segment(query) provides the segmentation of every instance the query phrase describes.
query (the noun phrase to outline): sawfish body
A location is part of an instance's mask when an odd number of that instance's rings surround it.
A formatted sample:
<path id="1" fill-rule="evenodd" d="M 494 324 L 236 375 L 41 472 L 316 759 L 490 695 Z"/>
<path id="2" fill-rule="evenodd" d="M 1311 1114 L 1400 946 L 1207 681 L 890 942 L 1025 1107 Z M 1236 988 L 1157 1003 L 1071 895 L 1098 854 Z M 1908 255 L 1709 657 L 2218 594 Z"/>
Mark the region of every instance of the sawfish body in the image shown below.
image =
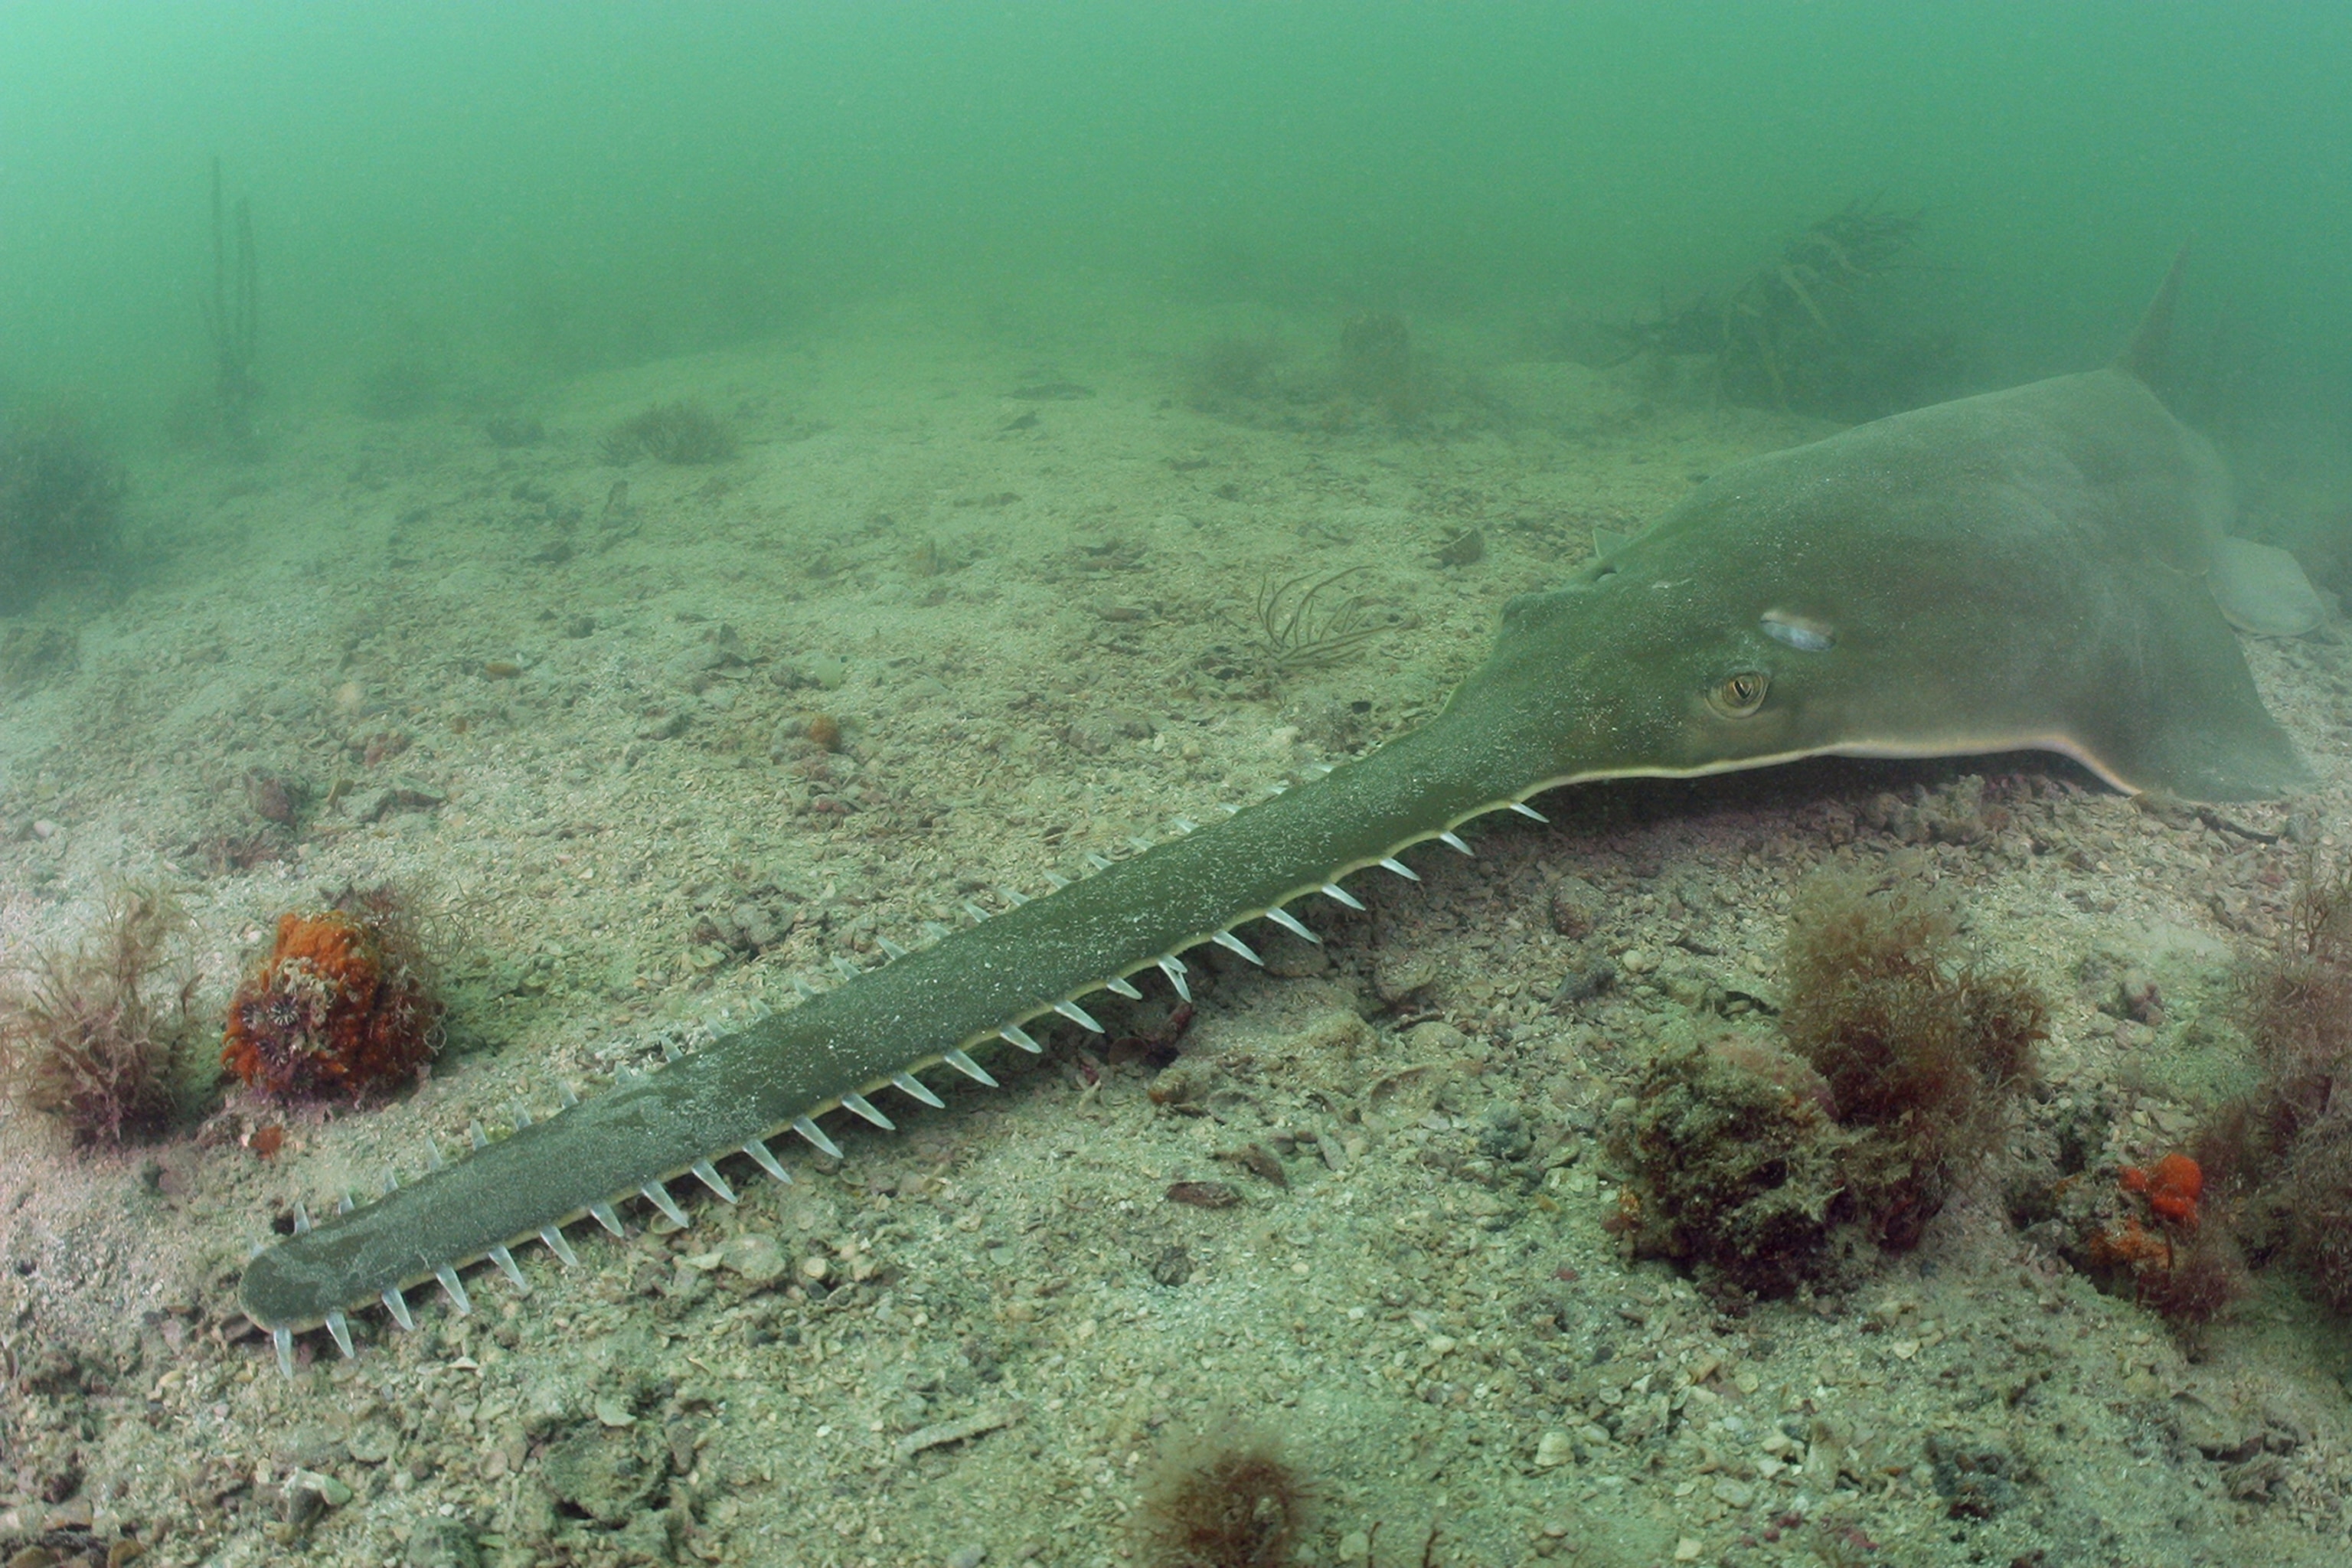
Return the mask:
<path id="1" fill-rule="evenodd" d="M 832 1152 L 821 1118 L 843 1110 L 884 1126 L 908 1101 L 939 1102 L 919 1074 L 938 1067 L 992 1085 L 977 1052 L 1035 1046 L 1024 1025 L 1054 1013 L 1097 1028 L 1080 998 L 1148 971 L 1184 991 L 1183 952 L 1206 942 L 1249 952 L 1234 928 L 1261 918 L 1305 931 L 1286 905 L 1321 896 L 1353 904 L 1343 879 L 1370 867 L 1412 875 L 1399 856 L 1480 816 L 1580 780 L 1707 774 L 1822 754 L 1925 758 L 2035 747 L 2071 755 L 2117 787 L 2221 801 L 2289 794 L 2308 780 L 2303 762 L 2261 703 L 2226 615 L 2298 616 L 2243 583 L 2248 558 L 2275 584 L 2279 562 L 2226 536 L 2229 490 L 2218 459 L 2126 368 L 2111 368 L 1921 409 L 1725 469 L 1634 540 L 1607 542 L 1559 588 L 1510 602 L 1492 654 L 1431 722 L 1355 763 L 1031 900 L 1008 893 L 1003 911 L 539 1121 L 528 1121 L 465 1158 L 257 1253 L 243 1278 L 243 1305 L 289 1365 L 291 1331 L 323 1323 L 349 1353 L 348 1311 L 379 1300 L 405 1323 L 404 1289 L 436 1278 L 465 1310 L 464 1268 L 487 1256 L 520 1286 L 509 1247 L 537 1237 L 570 1262 L 562 1227 L 590 1215 L 618 1231 L 614 1203 L 635 1195 L 678 1216 L 667 1182 L 689 1172 L 722 1199 L 733 1192 L 716 1163 L 740 1152 L 783 1178 L 766 1140 L 789 1130 Z"/>

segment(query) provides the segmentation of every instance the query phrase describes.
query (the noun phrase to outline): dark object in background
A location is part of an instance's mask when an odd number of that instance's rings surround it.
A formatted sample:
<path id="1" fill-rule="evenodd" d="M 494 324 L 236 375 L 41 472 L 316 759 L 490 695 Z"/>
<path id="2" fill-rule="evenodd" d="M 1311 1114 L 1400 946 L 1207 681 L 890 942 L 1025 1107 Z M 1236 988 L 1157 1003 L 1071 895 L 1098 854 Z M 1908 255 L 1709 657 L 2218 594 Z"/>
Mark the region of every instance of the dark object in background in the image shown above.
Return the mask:
<path id="1" fill-rule="evenodd" d="M 1189 405 L 1205 412 L 1215 412 L 1265 395 L 1268 389 L 1268 374 L 1279 356 L 1279 346 L 1270 336 L 1251 337 L 1229 336 L 1211 341 L 1190 357 L 1185 366 Z"/>
<path id="2" fill-rule="evenodd" d="M 66 416 L 55 416 L 36 423 L 0 429 L 0 614 L 15 613 L 31 605 L 46 588 L 70 573 L 103 568 L 112 558 L 118 536 L 124 484 L 121 470 L 100 452 L 80 424 Z"/>
<path id="3" fill-rule="evenodd" d="M 536 446 L 545 441 L 546 434 L 542 422 L 535 417 L 513 415 L 495 415 L 484 421 L 483 432 L 492 445 L 503 449 L 513 449 Z"/>
<path id="4" fill-rule="evenodd" d="M 156 889 L 123 889 L 111 896 L 94 932 L 76 950 L 49 949 L 32 956 L 12 988 L 0 993 L 0 1066 L 9 1098 L 59 1122 L 77 1145 L 112 1145 L 155 1136 L 170 1129 L 179 1108 L 181 1066 L 194 1032 L 189 1009 L 197 983 L 193 972 L 167 976 L 163 955 L 186 923 L 175 904 Z"/>
<path id="5" fill-rule="evenodd" d="M 362 374 L 356 385 L 353 407 L 362 417 L 390 423 L 402 423 L 425 417 L 440 405 L 450 378 L 447 367 L 430 353 L 408 351 L 397 353 Z"/>
<path id="6" fill-rule="evenodd" d="M 257 353 L 257 271 L 249 197 L 239 197 L 232 209 L 226 208 L 221 159 L 212 159 L 210 211 L 214 268 L 212 287 L 205 302 L 205 313 L 215 374 L 215 394 L 221 429 L 233 444 L 247 444 L 253 439 L 252 414 L 263 390 L 253 374 Z"/>
<path id="7" fill-rule="evenodd" d="M 0 699 L 51 678 L 70 674 L 79 665 L 79 640 L 73 634 L 58 626 L 22 622 L 0 627 Z"/>
<path id="8" fill-rule="evenodd" d="M 625 463 L 646 457 L 676 465 L 718 462 L 736 455 L 737 440 L 726 426 L 698 403 L 683 400 L 651 407 L 614 427 L 602 440 L 603 454 L 609 463 Z"/>
<path id="9" fill-rule="evenodd" d="M 1380 405 L 1384 412 L 1400 422 L 1408 422 L 1421 412 L 1424 400 L 1417 382 L 1409 329 L 1403 318 L 1392 312 L 1366 312 L 1351 318 L 1342 325 L 1339 344 L 1340 379 L 1346 390 Z"/>
<path id="10" fill-rule="evenodd" d="M 1713 355 L 1719 394 L 1729 403 L 1859 422 L 1933 402 L 1950 395 L 1959 376 L 1958 342 L 1950 331 L 1910 326 L 1893 319 L 1880 285 L 1905 267 L 1923 215 L 1878 209 L 1874 201 L 1857 201 L 1811 225 L 1721 300 L 1705 299 L 1629 330 L 1643 351 Z"/>

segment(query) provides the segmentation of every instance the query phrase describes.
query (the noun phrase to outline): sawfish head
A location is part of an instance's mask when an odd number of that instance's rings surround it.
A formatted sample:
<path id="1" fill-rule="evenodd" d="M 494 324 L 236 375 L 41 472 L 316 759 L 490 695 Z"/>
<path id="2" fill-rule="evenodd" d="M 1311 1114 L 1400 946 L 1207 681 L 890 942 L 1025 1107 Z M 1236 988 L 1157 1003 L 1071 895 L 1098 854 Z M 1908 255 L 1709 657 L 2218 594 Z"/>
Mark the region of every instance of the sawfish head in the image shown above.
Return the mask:
<path id="1" fill-rule="evenodd" d="M 2307 785 L 2306 767 L 2263 705 L 2203 567 L 2213 524 L 2200 450 L 2140 384 L 2113 369 L 1933 406 L 1738 465 L 1714 478 L 1639 538 L 1608 545 L 1559 588 L 1512 601 L 1490 661 L 1461 688 L 1448 710 L 1465 743 L 1504 755 L 1528 782 L 1708 774 L 1822 754 L 1930 758 L 2038 748 L 2070 755 L 2117 787 L 2214 800 L 2273 797 Z"/>

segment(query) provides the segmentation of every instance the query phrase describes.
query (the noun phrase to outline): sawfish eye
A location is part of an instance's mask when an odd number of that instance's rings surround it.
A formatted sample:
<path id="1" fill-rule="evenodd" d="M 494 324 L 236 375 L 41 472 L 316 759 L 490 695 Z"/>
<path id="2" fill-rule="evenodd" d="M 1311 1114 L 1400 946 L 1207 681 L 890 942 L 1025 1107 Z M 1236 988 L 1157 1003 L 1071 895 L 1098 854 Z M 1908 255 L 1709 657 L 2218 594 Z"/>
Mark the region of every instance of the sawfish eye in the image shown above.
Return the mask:
<path id="1" fill-rule="evenodd" d="M 1752 668 L 1734 671 L 1718 681 L 1708 693 L 1709 704 L 1722 716 L 1734 719 L 1744 718 L 1753 714 L 1761 707 L 1769 686 L 1769 675 L 1765 671 Z"/>

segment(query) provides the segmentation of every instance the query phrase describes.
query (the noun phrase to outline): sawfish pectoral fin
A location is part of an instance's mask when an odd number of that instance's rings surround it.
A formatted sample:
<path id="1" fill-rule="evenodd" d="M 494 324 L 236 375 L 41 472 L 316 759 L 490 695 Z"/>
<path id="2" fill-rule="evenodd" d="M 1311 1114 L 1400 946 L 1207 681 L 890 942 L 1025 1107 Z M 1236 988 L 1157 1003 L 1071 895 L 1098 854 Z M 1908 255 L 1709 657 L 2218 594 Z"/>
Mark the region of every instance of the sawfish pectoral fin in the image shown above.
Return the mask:
<path id="1" fill-rule="evenodd" d="M 2109 689 L 2074 692 L 2063 706 L 2077 717 L 2066 729 L 2101 770 L 2136 789 L 2156 789 L 2190 800 L 2219 802 L 2280 798 L 2312 788 L 2315 778 L 2290 738 L 2263 706 L 2231 626 L 2215 611 L 2204 586 L 2192 579 L 2151 573 L 2145 583 L 2151 633 L 2138 639 L 2138 668 L 2126 694 Z"/>
<path id="2" fill-rule="evenodd" d="M 2327 605 L 2319 591 L 2310 583 L 2294 554 L 2283 549 L 2232 536 L 2222 536 L 2216 542 L 2209 581 L 2214 600 L 2232 626 L 2257 636 L 2294 637 L 2309 633 L 2327 618 Z"/>

